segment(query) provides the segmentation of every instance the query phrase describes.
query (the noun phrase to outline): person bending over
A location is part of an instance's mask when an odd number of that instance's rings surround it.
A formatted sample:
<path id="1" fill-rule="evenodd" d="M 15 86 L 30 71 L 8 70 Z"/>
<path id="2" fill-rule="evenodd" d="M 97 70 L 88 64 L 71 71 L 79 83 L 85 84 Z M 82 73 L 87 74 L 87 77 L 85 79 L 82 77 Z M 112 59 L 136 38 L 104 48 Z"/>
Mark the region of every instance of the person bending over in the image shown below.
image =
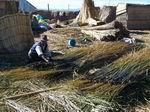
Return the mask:
<path id="1" fill-rule="evenodd" d="M 48 42 L 47 35 L 42 35 L 41 38 L 42 39 L 38 42 L 34 43 L 32 47 L 31 48 L 28 53 L 29 60 L 30 64 L 31 62 L 40 61 L 46 61 L 44 62 L 49 63 L 51 58 L 51 55 L 48 49 L 47 40 Z"/>

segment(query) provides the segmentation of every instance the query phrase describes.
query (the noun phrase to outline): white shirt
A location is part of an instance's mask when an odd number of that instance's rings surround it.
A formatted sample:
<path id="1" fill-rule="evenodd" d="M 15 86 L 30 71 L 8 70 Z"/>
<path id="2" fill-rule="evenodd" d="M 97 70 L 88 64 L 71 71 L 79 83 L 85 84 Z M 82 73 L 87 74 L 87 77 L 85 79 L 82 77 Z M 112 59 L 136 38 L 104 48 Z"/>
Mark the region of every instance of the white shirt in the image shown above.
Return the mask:
<path id="1" fill-rule="evenodd" d="M 39 56 L 43 55 L 42 48 L 39 46 L 38 45 L 35 49 L 38 55 Z"/>
<path id="2" fill-rule="evenodd" d="M 42 51 L 42 48 L 39 46 L 38 45 L 35 49 L 39 57 L 40 56 L 44 54 Z M 47 49 L 46 48 L 46 53 L 45 54 L 50 57 L 51 57 L 51 52 Z"/>

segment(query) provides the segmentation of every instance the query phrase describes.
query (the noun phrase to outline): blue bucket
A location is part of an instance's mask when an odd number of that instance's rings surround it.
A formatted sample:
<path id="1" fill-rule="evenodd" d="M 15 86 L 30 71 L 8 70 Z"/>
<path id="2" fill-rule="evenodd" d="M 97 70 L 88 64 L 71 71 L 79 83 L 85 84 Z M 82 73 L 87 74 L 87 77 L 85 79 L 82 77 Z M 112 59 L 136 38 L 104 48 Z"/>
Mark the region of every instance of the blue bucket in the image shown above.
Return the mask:
<path id="1" fill-rule="evenodd" d="M 75 47 L 76 45 L 76 40 L 72 38 L 68 40 L 68 46 Z"/>

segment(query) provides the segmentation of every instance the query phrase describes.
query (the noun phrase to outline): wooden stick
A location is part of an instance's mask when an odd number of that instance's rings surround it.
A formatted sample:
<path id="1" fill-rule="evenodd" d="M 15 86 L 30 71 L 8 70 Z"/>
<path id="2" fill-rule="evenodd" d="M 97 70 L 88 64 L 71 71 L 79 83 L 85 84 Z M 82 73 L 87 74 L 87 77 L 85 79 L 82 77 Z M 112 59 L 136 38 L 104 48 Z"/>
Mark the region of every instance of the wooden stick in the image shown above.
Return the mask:
<path id="1" fill-rule="evenodd" d="M 13 99 L 17 99 L 21 97 L 25 97 L 34 95 L 45 92 L 52 90 L 58 89 L 62 87 L 56 87 L 54 88 L 53 88 L 42 90 L 37 91 L 33 92 L 26 93 L 14 96 L 11 96 L 4 99 L 4 100 Z"/>
<path id="2" fill-rule="evenodd" d="M 39 93 L 39 94 L 43 99 L 47 99 L 49 101 L 53 101 L 62 106 L 63 106 L 66 112 L 83 112 L 79 109 L 81 108 L 79 108 L 68 99 L 68 98 L 61 94 L 52 93 L 48 93 L 44 92 L 43 93 Z M 31 90 L 35 91 L 36 90 L 35 86 L 34 88 L 31 88 Z"/>

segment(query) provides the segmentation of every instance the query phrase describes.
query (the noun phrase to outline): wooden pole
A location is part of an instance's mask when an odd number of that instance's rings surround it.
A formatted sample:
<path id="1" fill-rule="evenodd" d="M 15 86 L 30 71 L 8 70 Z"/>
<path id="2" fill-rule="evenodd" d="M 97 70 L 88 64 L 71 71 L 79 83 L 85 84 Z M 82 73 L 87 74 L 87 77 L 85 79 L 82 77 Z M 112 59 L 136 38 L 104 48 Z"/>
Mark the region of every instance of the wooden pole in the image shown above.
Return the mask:
<path id="1" fill-rule="evenodd" d="M 63 106 L 66 112 L 83 112 L 79 109 L 81 108 L 79 108 L 66 97 L 65 96 L 65 95 L 53 93 L 39 93 L 40 96 L 44 99 L 46 99 L 50 101 L 56 102 L 58 104 Z M 31 88 L 31 90 L 35 91 L 36 89 L 35 88 Z"/>
<path id="2" fill-rule="evenodd" d="M 48 4 L 48 13 L 50 11 L 49 2 Z"/>
<path id="3" fill-rule="evenodd" d="M 68 4 L 68 13 L 70 10 L 70 4 Z"/>
<path id="4" fill-rule="evenodd" d="M 55 90 L 60 88 L 62 87 L 54 87 L 56 88 L 44 89 L 46 90 L 41 90 L 34 92 L 32 92 L 21 94 L 15 96 L 11 96 L 4 99 L 5 100 L 11 99 L 11 100 L 20 98 L 21 97 L 25 97 L 35 95 L 40 93 L 47 92 L 51 90 Z"/>

